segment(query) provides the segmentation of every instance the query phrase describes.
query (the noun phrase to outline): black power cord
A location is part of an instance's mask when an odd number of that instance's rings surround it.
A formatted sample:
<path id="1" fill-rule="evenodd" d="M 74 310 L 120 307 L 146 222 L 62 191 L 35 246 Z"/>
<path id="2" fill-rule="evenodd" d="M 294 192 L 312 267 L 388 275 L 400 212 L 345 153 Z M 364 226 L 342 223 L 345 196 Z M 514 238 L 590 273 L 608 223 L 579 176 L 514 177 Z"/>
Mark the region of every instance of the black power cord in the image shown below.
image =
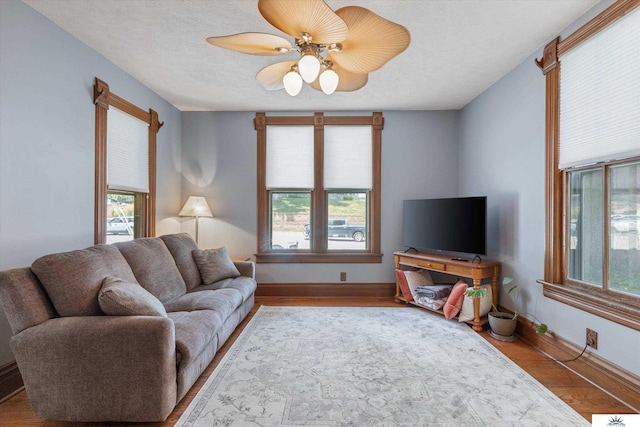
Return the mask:
<path id="1" fill-rule="evenodd" d="M 571 359 L 567 359 L 565 360 L 561 359 L 557 359 L 547 354 L 548 357 L 552 360 L 560 363 L 564 363 L 574 361 L 581 357 L 585 352 L 588 346 L 586 343 L 580 354 L 577 356 Z"/>
<path id="2" fill-rule="evenodd" d="M 586 342 L 584 347 L 578 356 L 570 359 L 557 359 L 545 352 L 544 354 L 550 359 L 560 363 L 564 363 L 574 361 L 581 357 L 585 352 L 589 344 Z M 524 315 L 528 315 L 532 317 L 541 324 L 536 328 L 536 333 L 543 335 L 547 330 L 547 326 L 543 323 L 534 315 L 530 313 L 524 313 Z M 542 328 L 541 331 L 538 331 L 538 328 Z"/>

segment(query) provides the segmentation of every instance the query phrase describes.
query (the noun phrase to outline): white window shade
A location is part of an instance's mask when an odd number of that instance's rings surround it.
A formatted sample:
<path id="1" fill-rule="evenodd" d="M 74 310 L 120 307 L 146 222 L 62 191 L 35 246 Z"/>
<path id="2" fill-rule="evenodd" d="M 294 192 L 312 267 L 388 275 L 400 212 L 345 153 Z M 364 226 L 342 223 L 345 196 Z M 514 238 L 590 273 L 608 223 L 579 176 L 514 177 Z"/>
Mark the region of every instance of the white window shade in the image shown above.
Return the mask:
<path id="1" fill-rule="evenodd" d="M 372 189 L 372 130 L 370 126 L 325 126 L 324 131 L 324 183 L 325 189 Z"/>
<path id="2" fill-rule="evenodd" d="M 570 167 L 640 155 L 640 7 L 619 21 L 570 51 L 560 58 L 561 63 L 560 88 L 560 103 L 559 168 L 564 169 Z"/>
<path id="3" fill-rule="evenodd" d="M 312 189 L 314 185 L 314 131 L 313 126 L 268 126 L 266 134 L 266 189 Z"/>
<path id="4" fill-rule="evenodd" d="M 149 193 L 149 135 L 148 124 L 121 111 L 112 106 L 108 109 L 107 122 L 107 183 L 109 188 L 128 191 Z"/>

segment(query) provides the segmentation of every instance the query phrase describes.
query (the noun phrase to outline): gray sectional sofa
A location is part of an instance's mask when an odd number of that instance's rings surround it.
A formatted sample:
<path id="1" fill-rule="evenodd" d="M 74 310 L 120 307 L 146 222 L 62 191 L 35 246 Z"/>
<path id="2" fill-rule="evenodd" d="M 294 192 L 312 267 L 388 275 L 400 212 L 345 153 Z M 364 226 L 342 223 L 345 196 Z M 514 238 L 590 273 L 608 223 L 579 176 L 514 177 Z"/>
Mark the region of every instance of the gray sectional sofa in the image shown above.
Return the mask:
<path id="1" fill-rule="evenodd" d="M 0 297 L 13 333 L 10 344 L 23 379 L 34 413 L 42 418 L 71 421 L 164 421 L 211 361 L 216 353 L 253 307 L 256 287 L 254 264 L 250 262 L 232 262 L 224 249 L 201 251 L 187 234 L 174 234 L 107 245 L 96 245 L 85 249 L 44 256 L 35 261 L 30 268 L 19 268 L 0 272 Z"/>

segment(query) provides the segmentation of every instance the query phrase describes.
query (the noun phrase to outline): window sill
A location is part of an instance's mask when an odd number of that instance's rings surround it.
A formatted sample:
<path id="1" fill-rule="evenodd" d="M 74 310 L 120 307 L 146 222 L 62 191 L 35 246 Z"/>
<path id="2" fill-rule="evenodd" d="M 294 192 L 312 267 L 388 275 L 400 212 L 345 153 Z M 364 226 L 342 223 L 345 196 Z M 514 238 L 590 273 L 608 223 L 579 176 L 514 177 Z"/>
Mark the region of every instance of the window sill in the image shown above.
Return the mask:
<path id="1" fill-rule="evenodd" d="M 640 330 L 640 299 L 588 286 L 576 284 L 557 284 L 538 280 L 543 287 L 543 292 L 544 296 L 600 317 L 628 327 L 636 330 Z"/>
<path id="2" fill-rule="evenodd" d="M 325 253 L 321 254 L 313 253 L 292 253 L 261 253 L 255 254 L 256 259 L 256 263 L 343 263 L 381 263 L 383 254 L 363 253 Z"/>

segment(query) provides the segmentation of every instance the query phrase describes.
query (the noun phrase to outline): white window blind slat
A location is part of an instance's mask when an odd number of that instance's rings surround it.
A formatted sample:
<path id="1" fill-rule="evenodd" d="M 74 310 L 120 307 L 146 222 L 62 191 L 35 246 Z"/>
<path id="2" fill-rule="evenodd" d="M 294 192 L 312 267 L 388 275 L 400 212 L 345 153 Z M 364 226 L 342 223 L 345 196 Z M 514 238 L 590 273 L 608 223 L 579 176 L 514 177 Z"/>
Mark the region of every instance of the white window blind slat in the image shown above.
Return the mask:
<path id="1" fill-rule="evenodd" d="M 324 189 L 372 189 L 373 170 L 372 159 L 372 130 L 370 126 L 324 126 Z"/>
<path id="2" fill-rule="evenodd" d="M 575 166 L 630 157 L 640 155 L 640 7 L 613 25 L 576 47 L 560 58 L 560 104 L 559 167 L 563 169 Z"/>
<path id="3" fill-rule="evenodd" d="M 314 126 L 268 126 L 266 134 L 266 189 L 314 189 Z"/>
<path id="4" fill-rule="evenodd" d="M 148 124 L 111 106 L 108 110 L 107 117 L 107 183 L 109 188 L 128 191 L 149 193 L 149 179 Z"/>

